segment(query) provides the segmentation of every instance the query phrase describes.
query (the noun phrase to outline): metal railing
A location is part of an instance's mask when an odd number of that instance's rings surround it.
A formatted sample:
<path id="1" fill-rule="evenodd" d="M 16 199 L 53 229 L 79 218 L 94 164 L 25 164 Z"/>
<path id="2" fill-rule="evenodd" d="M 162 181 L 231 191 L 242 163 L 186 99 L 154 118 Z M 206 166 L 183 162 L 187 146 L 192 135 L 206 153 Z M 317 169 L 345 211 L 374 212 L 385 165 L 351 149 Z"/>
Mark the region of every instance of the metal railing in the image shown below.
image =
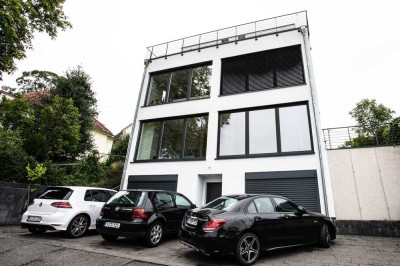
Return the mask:
<path id="1" fill-rule="evenodd" d="M 379 134 L 379 130 L 383 128 L 381 126 L 374 135 L 368 134 L 370 135 L 364 134 L 363 135 L 361 127 L 357 126 L 351 126 L 347 127 L 343 127 L 329 128 L 323 129 L 323 139 L 325 144 L 325 148 L 329 150 L 330 149 L 353 148 L 356 147 L 381 146 L 386 146 L 385 140 L 383 138 L 382 134 Z"/>
<path id="2" fill-rule="evenodd" d="M 239 25 L 187 37 L 168 42 L 147 47 L 147 51 L 146 58 L 150 60 L 161 58 L 166 58 L 169 56 L 179 54 L 183 55 L 184 53 L 199 50 L 210 47 L 218 47 L 225 44 L 232 43 L 237 43 L 240 41 L 248 39 L 253 39 L 257 40 L 258 37 L 274 34 L 278 35 L 279 33 L 299 28 L 302 26 L 308 27 L 307 11 L 298 12 L 289 14 L 266 19 Z"/>

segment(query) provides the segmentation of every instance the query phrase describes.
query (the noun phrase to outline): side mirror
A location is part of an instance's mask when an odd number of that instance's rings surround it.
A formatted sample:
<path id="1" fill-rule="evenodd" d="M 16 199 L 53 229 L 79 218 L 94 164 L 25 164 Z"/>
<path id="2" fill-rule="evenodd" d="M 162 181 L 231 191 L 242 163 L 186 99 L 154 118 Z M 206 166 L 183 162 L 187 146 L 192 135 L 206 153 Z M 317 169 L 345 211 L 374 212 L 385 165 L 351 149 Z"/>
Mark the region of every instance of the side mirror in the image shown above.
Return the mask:
<path id="1" fill-rule="evenodd" d="M 192 204 L 190 208 L 193 209 L 197 208 L 196 204 Z"/>
<path id="2" fill-rule="evenodd" d="M 303 213 L 306 213 L 307 212 L 305 208 L 301 206 L 298 206 L 299 211 Z"/>

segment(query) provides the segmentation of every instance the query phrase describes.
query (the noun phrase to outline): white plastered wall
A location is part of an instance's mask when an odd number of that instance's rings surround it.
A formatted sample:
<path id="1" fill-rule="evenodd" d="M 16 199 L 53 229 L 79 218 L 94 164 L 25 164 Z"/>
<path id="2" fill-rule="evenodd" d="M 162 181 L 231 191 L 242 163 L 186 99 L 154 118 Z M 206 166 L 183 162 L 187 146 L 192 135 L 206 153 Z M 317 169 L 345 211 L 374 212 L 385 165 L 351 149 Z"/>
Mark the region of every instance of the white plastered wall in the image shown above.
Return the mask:
<path id="1" fill-rule="evenodd" d="M 216 174 L 222 174 L 222 194 L 245 193 L 245 172 L 254 172 L 313 170 L 317 170 L 318 176 L 319 192 L 322 212 L 324 212 L 325 200 L 320 167 L 315 128 L 315 121 L 312 110 L 310 82 L 307 70 L 303 36 L 301 32 L 296 30 L 282 33 L 277 36 L 273 35 L 261 37 L 256 40 L 252 39 L 224 45 L 218 48 L 214 47 L 203 49 L 199 52 L 195 51 L 179 55 L 170 56 L 166 59 L 162 58 L 153 60 L 145 71 L 140 105 L 132 137 L 132 144 L 128 156 L 129 162 L 125 174 L 122 187 L 127 188 L 129 175 L 143 175 L 178 174 L 178 191 L 186 195 L 198 205 L 203 203 L 203 192 L 199 175 Z M 221 160 L 217 160 L 218 126 L 218 111 L 286 103 L 305 101 L 309 102 L 312 127 L 313 142 L 315 154 L 309 155 Z M 299 44 L 302 46 L 304 68 L 305 72 L 306 84 L 298 86 L 226 96 L 220 96 L 221 60 L 223 58 Z M 140 121 L 157 118 L 162 118 L 187 115 L 208 112 L 209 118 L 206 161 L 200 161 L 132 163 L 134 159 Z M 145 102 L 149 81 L 149 73 L 203 62 L 212 61 L 212 77 L 210 82 L 211 88 L 210 98 L 176 103 L 145 107 Z M 330 206 L 330 212 L 330 216 L 334 216 L 334 207 Z M 330 182 L 325 182 L 325 186 L 331 191 Z M 333 200 L 329 201 L 328 194 L 328 203 L 333 205 Z"/>

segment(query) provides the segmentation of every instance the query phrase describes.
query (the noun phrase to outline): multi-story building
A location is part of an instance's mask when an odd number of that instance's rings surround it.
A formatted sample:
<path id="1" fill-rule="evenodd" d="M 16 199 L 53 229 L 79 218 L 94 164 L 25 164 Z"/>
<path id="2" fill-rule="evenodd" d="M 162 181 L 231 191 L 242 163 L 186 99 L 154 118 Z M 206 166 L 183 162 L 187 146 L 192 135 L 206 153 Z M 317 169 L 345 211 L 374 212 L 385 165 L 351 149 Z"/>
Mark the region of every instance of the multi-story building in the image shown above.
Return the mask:
<path id="1" fill-rule="evenodd" d="M 331 184 L 325 151 L 321 146 L 319 112 L 311 61 L 307 12 L 300 12 L 205 33 L 150 47 L 145 62 L 145 67 L 121 187 L 125 188 L 150 188 L 176 190 L 185 194 L 199 206 L 222 194 L 243 193 L 271 193 L 286 196 L 306 208 L 334 216 Z"/>

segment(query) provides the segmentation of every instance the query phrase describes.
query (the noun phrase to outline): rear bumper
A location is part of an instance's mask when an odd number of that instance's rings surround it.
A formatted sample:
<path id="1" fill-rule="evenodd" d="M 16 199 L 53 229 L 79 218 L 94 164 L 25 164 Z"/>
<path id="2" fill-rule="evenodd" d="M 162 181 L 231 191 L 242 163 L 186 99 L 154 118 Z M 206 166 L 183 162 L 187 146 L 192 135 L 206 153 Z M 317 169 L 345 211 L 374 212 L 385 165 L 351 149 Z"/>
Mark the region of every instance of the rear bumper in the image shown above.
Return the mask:
<path id="1" fill-rule="evenodd" d="M 45 214 L 33 213 L 28 211 L 23 214 L 21 221 L 21 227 L 24 228 L 32 227 L 35 228 L 40 228 L 48 230 L 66 230 L 68 226 L 70 220 L 74 217 L 74 213 L 65 213 L 57 212 L 50 214 Z M 28 216 L 40 216 L 42 221 L 38 222 L 33 222 L 27 221 Z"/>
<path id="2" fill-rule="evenodd" d="M 31 228 L 47 230 L 59 230 L 54 227 L 54 226 L 42 224 L 25 223 L 21 223 L 21 228 Z"/>
<path id="3" fill-rule="evenodd" d="M 120 221 L 104 219 L 98 219 L 96 222 L 96 229 L 100 234 L 104 234 L 118 236 L 134 238 L 143 238 L 146 234 L 148 228 L 148 224 L 147 222 L 137 223 Z M 104 226 L 106 222 L 109 222 L 120 223 L 120 228 L 112 228 L 106 227 Z"/>
<path id="4" fill-rule="evenodd" d="M 218 231 L 209 233 L 199 232 L 192 232 L 180 229 L 178 234 L 180 242 L 185 245 L 205 255 L 218 254 L 233 254 L 234 252 L 237 241 L 236 237 L 231 235 L 231 236 L 224 234 L 220 234 Z"/>

